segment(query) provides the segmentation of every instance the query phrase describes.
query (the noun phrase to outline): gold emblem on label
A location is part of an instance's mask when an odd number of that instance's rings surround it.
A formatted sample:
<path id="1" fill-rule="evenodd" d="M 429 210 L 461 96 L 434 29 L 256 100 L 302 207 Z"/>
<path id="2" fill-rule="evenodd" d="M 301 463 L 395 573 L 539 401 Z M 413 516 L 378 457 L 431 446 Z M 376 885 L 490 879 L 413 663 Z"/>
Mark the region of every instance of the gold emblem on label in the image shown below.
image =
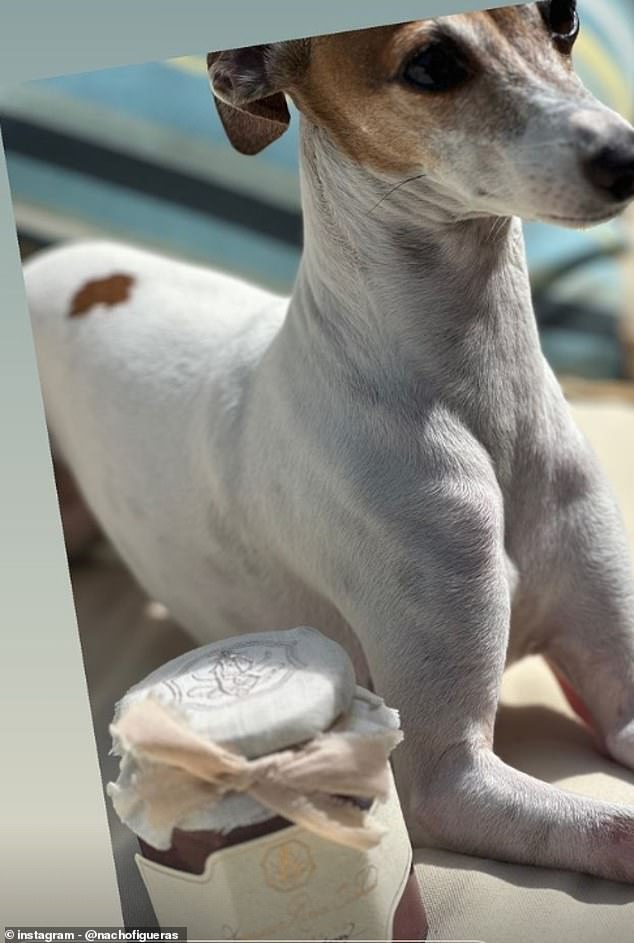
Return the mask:
<path id="1" fill-rule="evenodd" d="M 293 891 L 306 885 L 311 878 L 316 867 L 309 847 L 301 841 L 293 840 L 277 845 L 269 849 L 262 858 L 261 865 L 264 875 L 265 882 L 269 887 L 282 892 Z"/>

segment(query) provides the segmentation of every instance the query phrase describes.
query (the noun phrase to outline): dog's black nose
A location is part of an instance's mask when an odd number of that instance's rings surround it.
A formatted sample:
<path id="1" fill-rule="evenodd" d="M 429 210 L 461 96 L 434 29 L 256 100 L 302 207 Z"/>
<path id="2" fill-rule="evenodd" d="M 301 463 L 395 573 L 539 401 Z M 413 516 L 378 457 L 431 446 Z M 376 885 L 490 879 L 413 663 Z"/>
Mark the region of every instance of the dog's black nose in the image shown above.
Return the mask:
<path id="1" fill-rule="evenodd" d="M 585 161 L 584 166 L 585 173 L 590 182 L 599 189 L 609 194 L 617 201 L 622 202 L 634 196 L 634 133 L 627 142 L 617 145 L 607 145 L 602 147 L 598 151 Z"/>

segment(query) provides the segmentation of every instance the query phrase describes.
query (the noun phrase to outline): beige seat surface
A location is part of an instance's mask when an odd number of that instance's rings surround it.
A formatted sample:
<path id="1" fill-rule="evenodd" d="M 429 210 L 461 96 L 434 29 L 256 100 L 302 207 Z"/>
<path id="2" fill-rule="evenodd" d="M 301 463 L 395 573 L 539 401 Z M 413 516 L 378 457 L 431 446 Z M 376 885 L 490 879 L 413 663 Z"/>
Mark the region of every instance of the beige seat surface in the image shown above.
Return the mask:
<path id="1" fill-rule="evenodd" d="M 430 925 L 430 940 L 478 940 L 494 943 L 634 943 L 634 887 L 602 881 L 574 873 L 517 866 L 440 851 L 417 849 L 416 860 Z M 108 727 L 115 702 L 128 687 L 164 661 L 193 646 L 189 639 L 156 604 L 150 604 L 107 549 L 91 561 L 73 568 L 73 586 L 104 782 L 116 777 L 117 763 L 109 754 Z M 539 659 L 529 659 L 507 672 L 496 732 L 496 748 L 506 761 L 531 774 L 574 791 L 634 805 L 634 776 L 599 755 L 588 732 L 576 721 L 551 674 Z M 634 547 L 634 407 L 616 404 L 577 403 L 577 419 L 594 444 L 617 491 Z M 151 910 L 133 861 L 136 841 L 109 811 L 114 849 L 125 917 L 128 925 L 147 926 L 152 923 Z"/>

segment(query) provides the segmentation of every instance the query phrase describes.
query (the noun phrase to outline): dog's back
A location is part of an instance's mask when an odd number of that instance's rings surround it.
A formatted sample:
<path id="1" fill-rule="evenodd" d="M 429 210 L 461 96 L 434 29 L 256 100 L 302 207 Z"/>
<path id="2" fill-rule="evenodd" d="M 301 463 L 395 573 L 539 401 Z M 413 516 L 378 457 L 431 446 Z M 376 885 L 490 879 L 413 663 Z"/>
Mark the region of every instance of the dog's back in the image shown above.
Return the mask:
<path id="1" fill-rule="evenodd" d="M 70 468 L 87 503 L 143 586 L 167 604 L 176 605 L 177 615 L 186 622 L 192 605 L 200 606 L 208 592 L 192 592 L 192 581 L 210 582 L 208 573 L 193 574 L 195 543 L 205 546 L 207 560 L 214 555 L 209 543 L 211 507 L 216 499 L 216 515 L 223 514 L 223 490 L 231 455 L 213 447 L 213 439 L 231 428 L 235 440 L 236 405 L 244 394 L 241 366 L 255 362 L 279 327 L 284 313 L 285 301 L 231 277 L 116 244 L 103 242 L 72 245 L 44 252 L 26 262 L 25 280 L 53 455 Z M 221 550 L 230 561 L 226 540 Z"/>

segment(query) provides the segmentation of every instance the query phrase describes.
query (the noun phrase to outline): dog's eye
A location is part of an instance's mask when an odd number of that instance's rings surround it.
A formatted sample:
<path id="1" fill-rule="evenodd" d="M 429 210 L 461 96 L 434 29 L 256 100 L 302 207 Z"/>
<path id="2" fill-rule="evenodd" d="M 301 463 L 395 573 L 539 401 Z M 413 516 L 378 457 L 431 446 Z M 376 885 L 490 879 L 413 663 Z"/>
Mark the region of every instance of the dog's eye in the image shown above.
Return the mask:
<path id="1" fill-rule="evenodd" d="M 444 41 L 435 41 L 426 46 L 408 61 L 403 72 L 403 78 L 407 83 L 425 91 L 434 92 L 448 91 L 463 83 L 471 74 L 468 66 L 457 47 L 452 43 Z"/>
<path id="2" fill-rule="evenodd" d="M 576 0 L 551 0 L 548 15 L 549 23 L 553 37 L 556 41 L 565 45 L 572 45 L 578 34 L 579 30 L 579 17 L 578 17 Z"/>

